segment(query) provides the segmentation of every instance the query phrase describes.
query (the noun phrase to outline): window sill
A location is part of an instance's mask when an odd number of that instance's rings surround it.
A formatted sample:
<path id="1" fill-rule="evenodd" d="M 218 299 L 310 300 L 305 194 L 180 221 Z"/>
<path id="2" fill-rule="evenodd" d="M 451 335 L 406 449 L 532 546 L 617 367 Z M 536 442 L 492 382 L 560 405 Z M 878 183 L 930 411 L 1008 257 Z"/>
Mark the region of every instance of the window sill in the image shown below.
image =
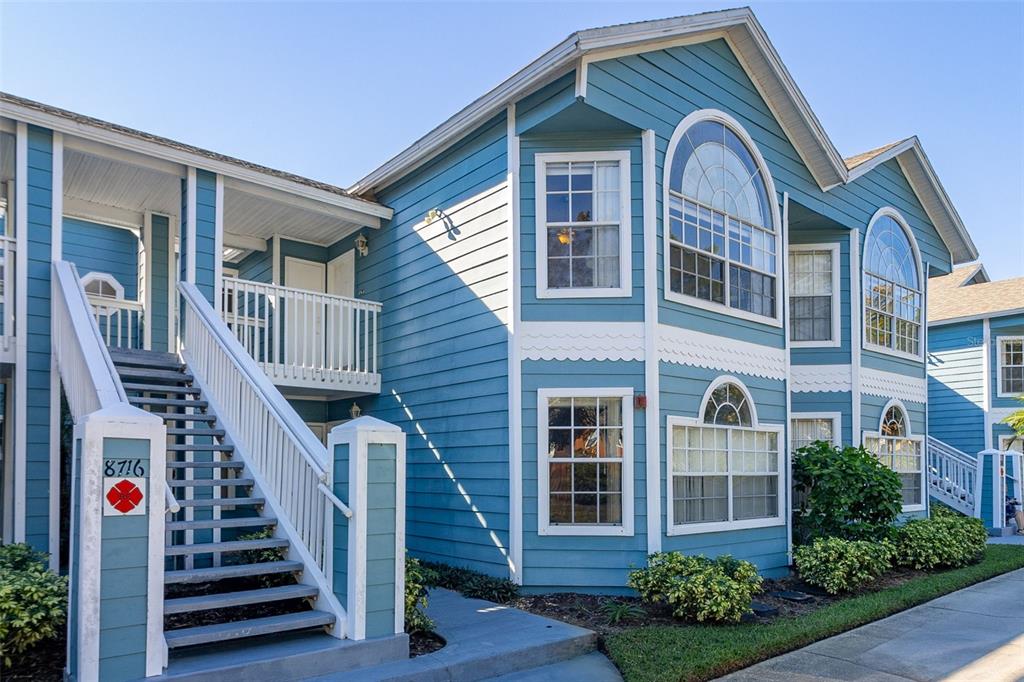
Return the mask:
<path id="1" fill-rule="evenodd" d="M 905 513 L 920 512 L 926 511 L 926 506 L 922 503 L 923 504 L 907 505 L 903 505 L 901 509 L 901 513 Z"/>
<path id="2" fill-rule="evenodd" d="M 1018 399 L 1024 397 L 1024 392 L 1007 393 L 1005 392 L 997 392 L 996 396 L 997 398 Z"/>
<path id="3" fill-rule="evenodd" d="M 737 521 L 717 522 L 696 524 L 670 525 L 667 536 L 678 536 L 731 531 L 779 526 L 785 526 L 785 518 L 777 517 Z"/>
<path id="4" fill-rule="evenodd" d="M 886 347 L 876 345 L 865 341 L 863 345 L 863 350 L 874 352 L 879 354 L 906 360 L 910 360 L 919 363 L 923 363 L 923 355 L 916 355 Z"/>
<path id="5" fill-rule="evenodd" d="M 633 528 L 622 525 L 550 525 L 538 529 L 538 536 L 594 536 L 617 537 L 633 537 Z"/>
<path id="6" fill-rule="evenodd" d="M 821 341 L 798 341 L 790 340 L 790 348 L 827 348 L 832 349 L 839 348 L 843 345 L 840 339 L 835 340 Z"/>
<path id="7" fill-rule="evenodd" d="M 543 300 L 548 299 L 596 298 L 630 298 L 632 295 L 631 287 L 605 288 L 544 288 L 538 287 L 536 290 L 536 298 Z"/>
<path id="8" fill-rule="evenodd" d="M 766 326 L 780 328 L 783 327 L 781 317 L 772 318 L 733 308 L 723 304 L 716 303 L 674 292 L 667 288 L 663 291 L 665 300 L 671 302 L 716 313 L 721 315 L 758 323 Z"/>

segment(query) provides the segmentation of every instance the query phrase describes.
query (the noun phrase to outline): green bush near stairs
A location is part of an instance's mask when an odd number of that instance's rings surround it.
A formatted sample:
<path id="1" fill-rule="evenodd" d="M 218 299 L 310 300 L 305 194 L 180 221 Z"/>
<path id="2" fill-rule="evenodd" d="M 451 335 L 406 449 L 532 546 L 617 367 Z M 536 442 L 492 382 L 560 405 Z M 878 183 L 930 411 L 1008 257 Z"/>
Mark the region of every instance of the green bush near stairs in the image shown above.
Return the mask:
<path id="1" fill-rule="evenodd" d="M 47 554 L 35 551 L 27 544 L 0 545 L 0 649 L 5 667 L 9 668 L 33 646 L 43 641 L 59 636 L 67 616 L 67 579 L 46 569 Z"/>
<path id="2" fill-rule="evenodd" d="M 434 623 L 426 614 L 424 610 L 427 604 L 427 580 L 431 572 L 422 565 L 417 559 L 407 556 L 405 564 L 405 631 L 410 634 L 433 631 Z"/>
<path id="3" fill-rule="evenodd" d="M 468 569 L 455 567 L 444 564 L 431 562 L 422 562 L 422 566 L 429 571 L 426 580 L 428 587 L 439 587 L 456 591 L 466 597 L 486 600 L 501 604 L 508 604 L 518 598 L 518 586 L 510 580 L 491 576 Z"/>

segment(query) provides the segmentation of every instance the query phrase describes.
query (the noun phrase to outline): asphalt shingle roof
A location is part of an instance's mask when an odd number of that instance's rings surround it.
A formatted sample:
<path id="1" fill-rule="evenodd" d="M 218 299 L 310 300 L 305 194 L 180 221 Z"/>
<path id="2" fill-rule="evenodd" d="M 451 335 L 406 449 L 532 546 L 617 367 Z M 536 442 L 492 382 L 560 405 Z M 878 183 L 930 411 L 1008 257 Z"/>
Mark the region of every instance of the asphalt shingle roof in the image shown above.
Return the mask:
<path id="1" fill-rule="evenodd" d="M 985 315 L 1024 308 L 1024 277 L 960 286 L 979 269 L 976 263 L 955 268 L 951 274 L 930 279 L 928 285 L 928 322 L 935 322 L 958 318 Z"/>

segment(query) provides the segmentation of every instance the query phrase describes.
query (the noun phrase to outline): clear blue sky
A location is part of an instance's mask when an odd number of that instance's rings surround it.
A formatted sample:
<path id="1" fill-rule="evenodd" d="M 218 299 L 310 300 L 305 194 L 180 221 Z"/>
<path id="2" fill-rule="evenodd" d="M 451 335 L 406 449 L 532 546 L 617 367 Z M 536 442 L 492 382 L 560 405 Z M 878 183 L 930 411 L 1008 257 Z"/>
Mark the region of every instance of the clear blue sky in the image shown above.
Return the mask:
<path id="1" fill-rule="evenodd" d="M 0 4 L 0 89 L 346 187 L 576 29 L 736 6 L 709 2 L 619 3 L 379 3 L 313 4 Z M 974 239 L 993 278 L 1024 276 L 1024 3 L 818 3 L 753 3 L 754 11 L 840 152 L 847 156 L 917 133 Z"/>

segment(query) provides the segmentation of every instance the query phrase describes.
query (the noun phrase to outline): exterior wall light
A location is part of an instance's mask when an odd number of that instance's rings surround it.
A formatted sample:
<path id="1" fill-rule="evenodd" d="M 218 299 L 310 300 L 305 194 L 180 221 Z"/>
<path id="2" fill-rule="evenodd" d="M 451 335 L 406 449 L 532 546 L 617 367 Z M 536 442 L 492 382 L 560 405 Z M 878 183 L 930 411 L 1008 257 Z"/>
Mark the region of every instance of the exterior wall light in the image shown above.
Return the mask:
<path id="1" fill-rule="evenodd" d="M 361 414 L 361 409 L 357 403 L 353 402 L 350 408 L 350 413 L 351 419 L 357 419 Z"/>
<path id="2" fill-rule="evenodd" d="M 355 240 L 355 244 L 356 248 L 361 256 L 367 256 L 369 252 L 368 244 L 368 240 L 364 235 L 360 233 Z"/>

